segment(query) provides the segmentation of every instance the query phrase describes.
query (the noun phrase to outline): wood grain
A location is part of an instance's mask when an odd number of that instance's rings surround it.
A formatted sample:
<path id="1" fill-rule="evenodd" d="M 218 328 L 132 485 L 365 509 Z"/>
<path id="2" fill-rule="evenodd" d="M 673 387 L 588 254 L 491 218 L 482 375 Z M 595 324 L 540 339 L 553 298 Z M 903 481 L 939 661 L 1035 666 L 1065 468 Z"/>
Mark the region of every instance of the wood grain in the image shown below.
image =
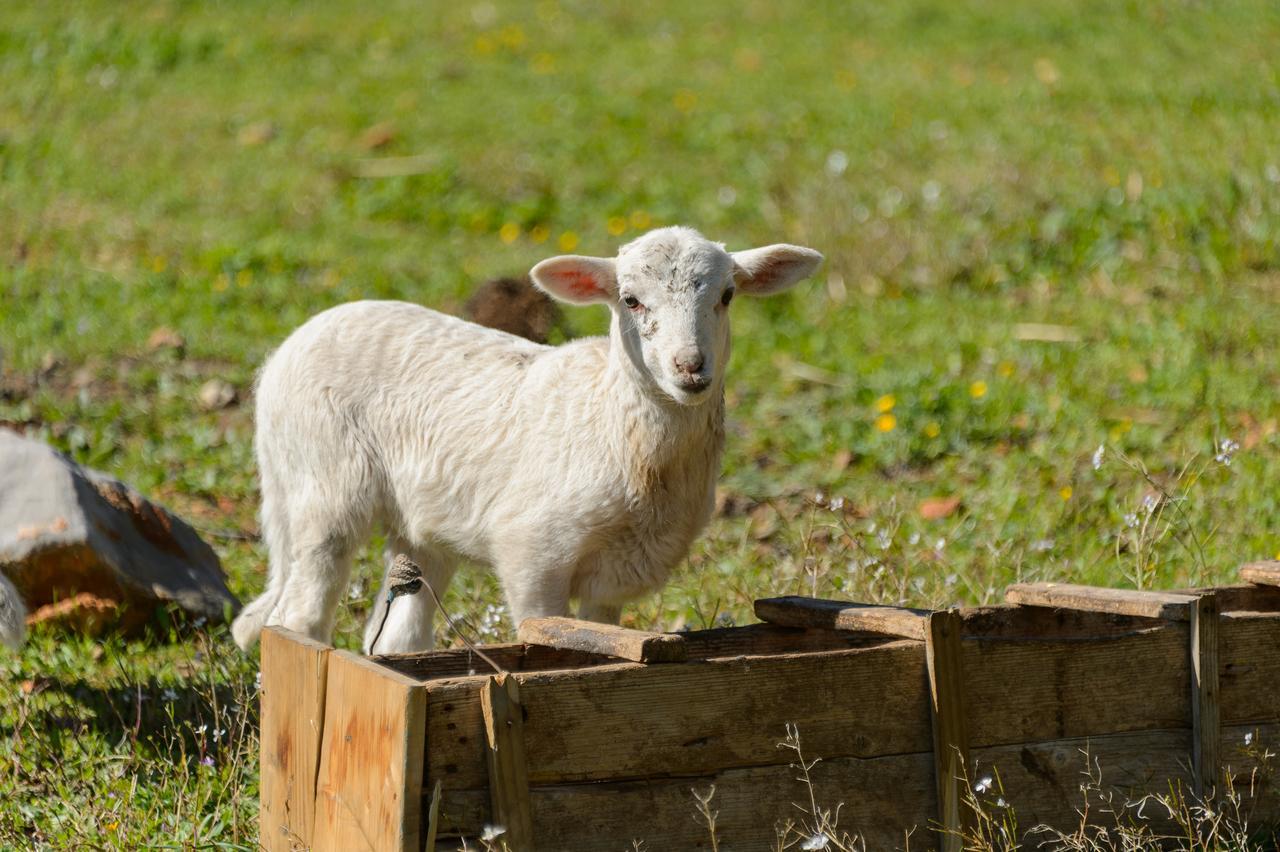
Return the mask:
<path id="1" fill-rule="evenodd" d="M 526 618 L 518 627 L 518 638 L 525 643 L 612 656 L 639 663 L 680 663 L 688 658 L 684 639 L 680 635 L 645 632 L 611 625 L 560 617 Z"/>
<path id="2" fill-rule="evenodd" d="M 324 733 L 316 793 L 316 818 L 313 848 L 318 852 L 353 852 L 357 850 L 419 850 L 419 845 L 426 718 L 425 690 L 421 684 L 393 670 L 344 651 L 333 651 L 329 657 Z"/>
<path id="3" fill-rule="evenodd" d="M 801 817 L 797 804 L 807 805 L 807 795 L 795 775 L 780 766 L 732 770 L 687 780 L 659 778 L 626 782 L 534 787 L 531 791 L 535 829 L 550 848 L 576 852 L 604 848 L 624 850 L 633 838 L 645 840 L 648 849 L 710 849 L 705 831 L 693 818 L 691 787 L 702 791 L 715 783 L 722 849 L 770 850 L 775 820 Z M 1167 793 L 1171 782 L 1190 787 L 1188 730 L 1165 730 L 974 749 L 970 755 L 976 769 L 972 780 L 991 776 L 993 789 L 983 796 L 987 808 L 995 810 L 998 797 L 1013 807 L 1021 832 L 1042 824 L 1066 833 L 1081 825 L 1079 810 L 1087 801 L 1080 789 L 1092 772 L 1101 782 L 1088 798 L 1091 825 L 1115 825 L 1101 796 L 1110 795 L 1117 807 L 1151 793 Z M 813 773 L 818 804 L 829 808 L 841 803 L 841 825 L 864 835 L 869 850 L 902 849 L 902 831 L 916 824 L 910 849 L 931 849 L 936 842 L 932 759 L 927 753 L 860 760 L 846 758 L 820 762 Z M 1280 725 L 1242 726 L 1223 729 L 1223 754 L 1256 824 L 1280 818 L 1280 799 L 1260 783 L 1249 793 L 1258 745 L 1280 746 Z M 486 790 L 447 792 L 442 809 L 441 838 L 470 837 L 473 843 L 488 818 Z M 1144 808 L 1144 816 L 1156 817 L 1159 808 Z M 1049 837 L 1036 833 L 1032 848 Z M 442 841 L 440 848 L 459 849 Z"/>
<path id="4" fill-rule="evenodd" d="M 721 849 L 737 852 L 771 852 L 775 847 L 775 825 L 790 820 L 798 825 L 806 818 L 800 807 L 809 808 L 809 793 L 793 767 L 782 765 L 733 769 L 701 776 L 532 787 L 530 792 L 537 848 L 562 852 L 630 851 L 632 840 L 641 840 L 647 850 L 710 850 L 708 828 L 696 815 L 693 790 L 703 793 L 714 784 L 716 791 L 710 806 L 717 811 L 717 835 Z M 862 834 L 869 849 L 879 852 L 905 848 L 904 835 L 914 828 L 910 850 L 933 849 L 934 789 L 931 757 L 926 753 L 867 759 L 833 759 L 820 761 L 811 772 L 815 798 L 822 808 L 840 807 L 838 824 L 852 834 Z M 460 844 L 447 845 L 444 838 L 469 837 L 471 850 L 486 820 L 487 794 L 483 791 L 458 791 L 444 794 L 442 814 L 440 849 L 460 849 Z M 805 758 L 819 756 L 806 748 Z"/>
<path id="5" fill-rule="evenodd" d="M 486 736 L 492 824 L 505 826 L 504 841 L 512 852 L 534 852 L 534 840 L 529 795 L 529 782 L 523 732 L 522 712 L 517 681 L 508 674 L 488 678 L 481 692 L 481 704 Z"/>
<path id="6" fill-rule="evenodd" d="M 319 761 L 326 692 L 327 661 L 331 648 L 283 628 L 269 627 L 260 635 L 262 684 L 260 734 L 260 845 L 268 852 L 286 852 L 311 845 L 313 836 L 315 787 Z"/>
<path id="7" fill-rule="evenodd" d="M 1280 561 L 1266 561 L 1250 563 L 1242 566 L 1239 571 L 1240 578 L 1246 582 L 1259 585 L 1280 586 Z"/>
<path id="8" fill-rule="evenodd" d="M 1126 802 L 1134 802 L 1149 793 L 1168 793 L 1171 782 L 1180 783 L 1185 791 L 1191 786 L 1189 730 L 1144 731 L 1112 735 L 997 746 L 972 750 L 976 779 L 992 778 L 992 787 L 982 798 L 989 813 L 998 809 L 997 800 L 1002 797 L 1015 813 L 1020 831 L 1042 824 L 1058 831 L 1069 831 L 1082 823 L 1078 809 L 1087 803 L 1080 787 L 1089 782 L 1090 772 L 1100 778 L 1100 786 L 1088 796 L 1091 824 L 1114 825 L 1115 817 L 1109 811 L 1102 796 L 1108 793 L 1114 796 L 1112 810 L 1121 810 Z M 1032 835 L 1039 840 L 1028 845 L 1031 849 L 1050 838 L 1046 835 Z M 1159 808 L 1145 808 L 1146 815 L 1155 815 Z M 1125 811 L 1123 818 L 1132 817 L 1132 811 Z"/>
<path id="9" fill-rule="evenodd" d="M 960 852 L 967 827 L 971 824 L 971 812 L 964 802 L 965 785 L 968 777 L 969 751 L 964 694 L 964 675 L 961 651 L 961 619 L 956 611 L 933 612 L 927 616 L 926 659 L 929 680 L 933 754 L 938 806 L 938 821 L 944 830 L 939 844 L 943 852 Z"/>
<path id="10" fill-rule="evenodd" d="M 1011 584 L 1006 591 L 1006 600 L 1017 605 L 1073 609 L 1181 621 L 1189 621 L 1191 608 L 1195 599 L 1190 596 L 1171 593 L 1107 588 L 1058 583 Z"/>
<path id="11" fill-rule="evenodd" d="M 1223 725 L 1265 724 L 1280 721 L 1280 642 L 1280 615 L 1259 613 L 1234 612 L 1222 614 L 1219 620 L 1219 670 L 1221 721 Z"/>
<path id="12" fill-rule="evenodd" d="M 1184 623 L 1159 623 L 1146 631 L 1111 636 L 1031 639 L 967 638 L 961 644 L 970 748 L 1012 743 L 1024 743 L 1157 729 L 1191 728 L 1188 624 Z"/>
<path id="13" fill-rule="evenodd" d="M 787 759 L 776 747 L 788 722 L 796 723 L 815 752 L 825 757 L 872 756 L 930 751 L 929 705 L 923 643 L 897 640 L 873 647 L 808 654 L 727 658 L 660 667 L 626 663 L 581 670 L 517 673 L 525 713 L 524 732 L 531 782 L 536 785 L 578 781 L 644 777 L 657 774 L 704 775 L 728 768 L 779 763 Z M 487 787 L 479 693 L 482 677 L 428 682 L 428 779 L 442 779 L 446 789 Z"/>
<path id="14" fill-rule="evenodd" d="M 756 600 L 754 606 L 755 615 L 763 621 L 783 626 L 876 633 L 924 641 L 926 634 L 925 620 L 929 611 L 793 596 L 776 598 Z"/>

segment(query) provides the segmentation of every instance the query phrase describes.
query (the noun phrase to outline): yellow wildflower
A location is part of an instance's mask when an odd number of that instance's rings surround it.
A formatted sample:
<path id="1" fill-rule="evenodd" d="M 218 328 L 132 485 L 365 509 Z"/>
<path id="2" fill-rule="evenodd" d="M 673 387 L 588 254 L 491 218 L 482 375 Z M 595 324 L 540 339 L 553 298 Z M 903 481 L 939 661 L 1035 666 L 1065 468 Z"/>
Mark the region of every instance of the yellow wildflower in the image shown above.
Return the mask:
<path id="1" fill-rule="evenodd" d="M 896 404 L 895 397 L 891 394 L 885 394 L 877 399 L 875 403 L 876 410 L 882 413 L 886 413 L 892 411 Z"/>
<path id="2" fill-rule="evenodd" d="M 987 394 L 988 389 L 987 382 L 980 380 L 973 382 L 969 388 L 970 395 L 975 399 L 979 399 L 983 397 Z"/>
<path id="3" fill-rule="evenodd" d="M 560 236 L 557 243 L 560 250 L 564 252 L 570 252 L 574 250 L 579 243 L 579 237 L 574 231 L 565 231 Z"/>
<path id="4" fill-rule="evenodd" d="M 606 228 L 609 234 L 616 237 L 621 235 L 627 230 L 627 221 L 624 217 L 618 216 L 613 216 L 608 219 Z"/>
<path id="5" fill-rule="evenodd" d="M 878 431 L 887 433 L 895 429 L 897 424 L 896 417 L 890 413 L 883 413 L 876 418 L 875 425 Z"/>
<path id="6" fill-rule="evenodd" d="M 1059 491 L 1059 495 L 1063 501 L 1069 501 L 1073 495 L 1073 490 L 1072 486 L 1068 485 L 1062 487 Z"/>
<path id="7" fill-rule="evenodd" d="M 521 230 L 519 225 L 514 222 L 506 222 L 501 227 L 499 231 L 499 236 L 502 242 L 506 244 L 510 244 L 516 241 L 520 235 Z"/>
<path id="8" fill-rule="evenodd" d="M 936 421 L 929 421 L 923 428 L 923 432 L 926 437 L 932 439 L 937 438 L 940 434 L 941 431 L 940 426 Z"/>
<path id="9" fill-rule="evenodd" d="M 539 224 L 532 227 L 529 233 L 530 239 L 535 243 L 539 244 L 544 242 L 550 237 L 550 231 L 549 227 L 543 224 Z"/>

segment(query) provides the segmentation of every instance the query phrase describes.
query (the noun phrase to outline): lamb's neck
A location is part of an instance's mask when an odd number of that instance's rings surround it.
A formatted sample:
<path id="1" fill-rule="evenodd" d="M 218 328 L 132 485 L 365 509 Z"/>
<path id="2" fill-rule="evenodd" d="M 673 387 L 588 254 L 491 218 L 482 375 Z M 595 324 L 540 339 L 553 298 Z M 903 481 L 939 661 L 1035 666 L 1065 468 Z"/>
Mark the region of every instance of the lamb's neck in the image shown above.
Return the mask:
<path id="1" fill-rule="evenodd" d="M 610 436 L 615 436 L 615 449 L 623 463 L 642 479 L 647 480 L 676 464 L 708 463 L 717 469 L 724 438 L 724 405 L 723 384 L 719 381 L 707 391 L 711 398 L 698 405 L 682 405 L 674 401 L 653 384 L 651 379 L 633 365 L 616 341 L 611 340 L 603 403 Z"/>

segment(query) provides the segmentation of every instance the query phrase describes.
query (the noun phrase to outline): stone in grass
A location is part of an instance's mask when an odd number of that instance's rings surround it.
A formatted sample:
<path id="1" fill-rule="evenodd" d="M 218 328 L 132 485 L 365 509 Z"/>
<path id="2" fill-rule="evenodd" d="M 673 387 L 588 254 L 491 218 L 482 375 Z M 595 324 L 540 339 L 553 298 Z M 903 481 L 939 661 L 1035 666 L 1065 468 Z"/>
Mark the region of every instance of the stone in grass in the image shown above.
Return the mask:
<path id="1" fill-rule="evenodd" d="M 100 624 L 106 617 L 102 601 L 119 605 L 112 623 L 123 631 L 134 630 L 150 620 L 157 606 L 172 603 L 194 616 L 221 622 L 226 609 L 238 610 L 240 604 L 228 590 L 218 557 L 190 526 L 119 481 L 81 466 L 41 443 L 0 428 L 0 566 L 32 610 L 66 601 L 92 601 L 93 623 Z M 49 620 L 74 626 L 80 623 L 75 615 L 57 609 L 44 611 Z"/>

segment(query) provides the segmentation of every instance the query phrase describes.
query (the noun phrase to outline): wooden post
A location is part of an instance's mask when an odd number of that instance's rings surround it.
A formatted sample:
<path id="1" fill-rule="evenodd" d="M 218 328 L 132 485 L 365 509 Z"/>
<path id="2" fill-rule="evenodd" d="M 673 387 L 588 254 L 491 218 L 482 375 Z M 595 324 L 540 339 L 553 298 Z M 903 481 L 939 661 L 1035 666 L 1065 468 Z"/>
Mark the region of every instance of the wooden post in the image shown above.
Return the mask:
<path id="1" fill-rule="evenodd" d="M 260 810 L 260 845 L 267 852 L 286 852 L 312 846 L 315 790 L 325 709 L 327 665 L 330 648 L 306 637 L 281 628 L 268 627 L 261 634 Z"/>
<path id="2" fill-rule="evenodd" d="M 333 651 L 329 658 L 325 721 L 320 766 L 316 788 L 316 812 L 313 851 L 354 852 L 361 850 L 420 852 L 419 842 L 426 719 L 426 692 L 423 684 L 393 670 L 345 651 Z"/>
<path id="3" fill-rule="evenodd" d="M 533 852 L 534 846 L 527 763 L 523 735 L 523 710 L 520 704 L 518 684 L 514 677 L 503 674 L 489 678 L 482 691 L 481 700 L 487 743 L 488 768 L 493 822 L 506 830 L 501 837 L 512 852 Z"/>
<path id="4" fill-rule="evenodd" d="M 684 662 L 688 657 L 684 638 L 676 634 L 655 633 L 624 628 L 617 626 L 561 617 L 538 617 L 525 619 L 518 627 L 518 639 L 524 643 L 601 654 L 643 663 Z"/>
<path id="5" fill-rule="evenodd" d="M 1215 594 L 1210 593 L 1199 597 L 1190 611 L 1190 646 L 1193 756 L 1194 780 L 1197 794 L 1203 799 L 1212 795 L 1220 781 L 1220 742 L 1221 734 L 1219 692 L 1218 642 L 1219 608 Z"/>
<path id="6" fill-rule="evenodd" d="M 971 811 L 965 799 L 969 767 L 969 755 L 964 702 L 962 661 L 960 648 L 962 620 L 956 609 L 928 614 L 925 647 L 930 689 L 934 755 L 939 821 L 943 833 L 939 843 L 940 852 L 959 852 L 964 848 L 963 835 L 971 823 Z"/>

